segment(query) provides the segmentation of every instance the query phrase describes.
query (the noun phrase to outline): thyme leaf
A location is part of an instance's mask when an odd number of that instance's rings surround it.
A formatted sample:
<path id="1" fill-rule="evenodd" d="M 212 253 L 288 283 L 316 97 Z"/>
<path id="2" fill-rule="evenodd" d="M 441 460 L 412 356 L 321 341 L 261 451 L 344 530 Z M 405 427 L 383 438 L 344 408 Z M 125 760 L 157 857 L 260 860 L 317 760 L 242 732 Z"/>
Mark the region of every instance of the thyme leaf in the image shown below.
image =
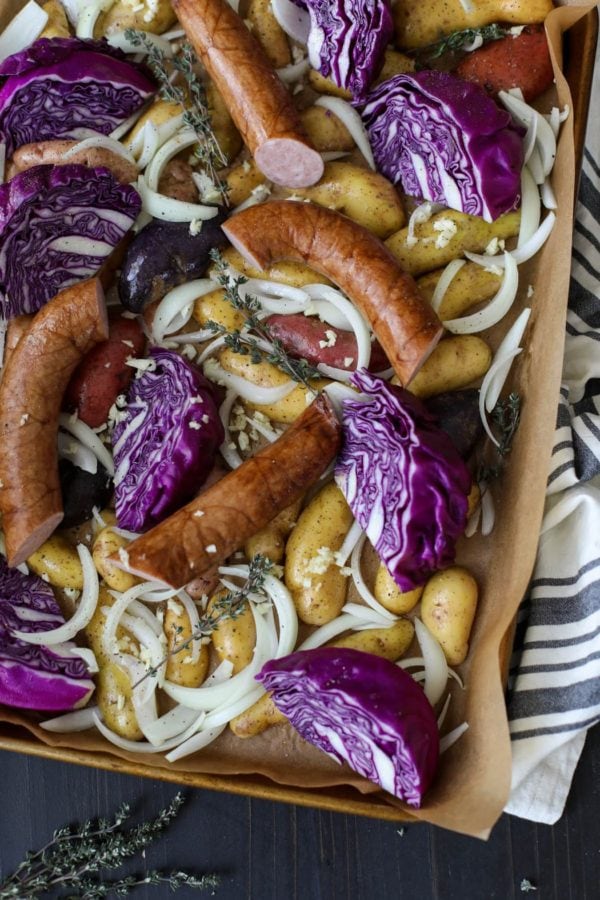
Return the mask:
<path id="1" fill-rule="evenodd" d="M 160 95 L 163 100 L 179 104 L 184 112 L 183 123 L 194 131 L 198 139 L 198 143 L 194 151 L 209 175 L 225 204 L 229 205 L 227 189 L 218 176 L 217 170 L 226 166 L 228 161 L 218 142 L 213 130 L 205 86 L 193 70 L 197 60 L 193 47 L 187 42 L 182 45 L 180 54 L 167 61 L 163 51 L 151 41 L 145 33 L 128 27 L 125 31 L 125 37 L 136 47 L 143 47 L 146 52 L 146 62 L 160 87 Z M 172 81 L 173 72 L 180 73 L 185 80 L 188 92 Z M 173 71 L 169 71 L 168 63 Z"/>
<path id="2" fill-rule="evenodd" d="M 310 380 L 321 377 L 320 372 L 305 359 L 297 359 L 290 356 L 280 340 L 272 335 L 270 328 L 260 317 L 261 306 L 257 298 L 239 290 L 249 280 L 244 276 L 232 276 L 219 250 L 213 249 L 210 254 L 216 269 L 219 283 L 223 289 L 227 300 L 234 309 L 242 314 L 245 320 L 244 329 L 229 330 L 222 325 L 212 321 L 206 322 L 206 327 L 214 333 L 225 337 L 225 345 L 240 355 L 249 355 L 253 364 L 259 364 L 264 358 L 258 340 L 247 332 L 253 331 L 257 337 L 270 343 L 272 348 L 265 359 L 276 366 L 293 380 L 304 385 L 314 396 L 319 393 Z"/>
<path id="3" fill-rule="evenodd" d="M 65 826 L 55 831 L 52 840 L 37 852 L 28 852 L 15 871 L 0 886 L 0 900 L 26 900 L 40 896 L 47 896 L 49 891 L 75 890 L 70 894 L 61 896 L 71 899 L 96 900 L 110 895 L 125 896 L 136 886 L 144 884 L 168 884 L 173 892 L 183 885 L 202 890 L 216 887 L 220 879 L 215 875 L 200 875 L 181 871 L 163 872 L 153 870 L 142 876 L 129 876 L 109 882 L 93 877 L 102 870 L 117 870 L 129 859 L 141 852 L 167 829 L 182 807 L 185 798 L 179 792 L 167 807 L 159 812 L 155 818 L 127 829 L 121 827 L 131 816 L 129 804 L 123 804 L 109 821 L 105 819 L 89 820 L 79 827 Z"/>
<path id="4" fill-rule="evenodd" d="M 499 477 L 502 471 L 504 461 L 511 449 L 515 434 L 520 423 L 521 399 L 519 393 L 513 392 L 505 399 L 498 401 L 491 414 L 491 419 L 497 427 L 499 432 L 498 436 L 499 444 L 495 449 L 497 454 L 500 458 L 496 464 L 480 463 L 477 472 L 477 481 L 486 485 Z"/>
<path id="5" fill-rule="evenodd" d="M 149 677 L 156 676 L 159 670 L 170 658 L 188 648 L 194 640 L 209 636 L 224 620 L 235 620 L 242 614 L 249 597 L 254 594 L 259 594 L 263 593 L 265 577 L 269 574 L 273 566 L 272 560 L 260 554 L 256 554 L 249 563 L 249 570 L 247 579 L 241 587 L 234 591 L 228 591 L 218 600 L 213 604 L 210 611 L 200 616 L 198 624 L 189 638 L 175 645 L 156 666 L 149 668 L 145 675 L 133 686 L 134 690 Z"/>
<path id="6" fill-rule="evenodd" d="M 496 24 L 492 24 L 477 28 L 469 28 L 454 32 L 439 41 L 418 49 L 415 53 L 429 61 L 437 59 L 448 52 L 459 52 L 474 41 L 479 35 L 482 39 L 484 44 L 493 41 L 501 39 L 510 34 L 510 30 Z"/>

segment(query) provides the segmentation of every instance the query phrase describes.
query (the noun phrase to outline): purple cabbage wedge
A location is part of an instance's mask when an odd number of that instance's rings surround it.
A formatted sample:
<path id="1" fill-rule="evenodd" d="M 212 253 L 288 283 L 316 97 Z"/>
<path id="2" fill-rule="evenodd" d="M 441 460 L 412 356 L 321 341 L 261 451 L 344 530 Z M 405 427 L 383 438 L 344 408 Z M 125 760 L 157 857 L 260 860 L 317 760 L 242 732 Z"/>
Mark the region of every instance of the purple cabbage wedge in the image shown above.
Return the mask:
<path id="1" fill-rule="evenodd" d="M 145 371 L 131 384 L 127 404 L 113 434 L 113 451 L 115 463 L 115 507 L 119 526 L 139 532 L 155 525 L 194 496 L 212 469 L 217 451 L 224 438 L 224 431 L 210 382 L 196 368 L 172 351 L 154 348 L 149 352 L 155 367 Z"/>
<path id="2" fill-rule="evenodd" d="M 141 209 L 141 201 L 136 191 L 130 185 L 121 185 L 106 168 L 94 169 L 78 165 L 54 166 L 43 165 L 29 169 L 0 186 L 0 316 L 6 318 L 37 311 L 61 290 L 97 273 L 107 257 L 133 224 Z"/>
<path id="3" fill-rule="evenodd" d="M 436 772 L 439 754 L 439 735 L 435 715 L 421 687 L 402 669 L 389 661 L 364 652 L 351 649 L 325 647 L 314 650 L 302 651 L 266 663 L 257 678 L 271 695 L 276 705 L 302 737 L 340 762 L 346 762 L 355 771 L 417 809 Z"/>
<path id="4" fill-rule="evenodd" d="M 42 38 L 26 49 L 9 57 L 0 64 L 0 78 L 5 78 L 0 93 L 0 140 L 5 141 L 7 157 L 24 144 L 64 138 L 80 139 L 97 133 L 108 134 L 139 109 L 157 88 L 145 69 L 127 60 L 124 54 L 104 41 L 86 41 L 75 38 Z"/>
<path id="5" fill-rule="evenodd" d="M 34 645 L 13 637 L 13 631 L 44 632 L 60 627 L 65 621 L 50 586 L 36 576 L 27 576 L 7 566 L 4 556 L 0 556 L 0 704 L 43 711 L 65 711 L 84 706 L 94 690 L 94 683 L 90 680 L 86 666 L 81 658 L 70 655 L 69 650 L 76 646 L 72 642 L 62 643 L 60 649 Z"/>
<path id="6" fill-rule="evenodd" d="M 308 0 L 301 2 L 296 1 L 298 5 L 308 9 L 311 25 L 307 45 L 310 64 L 324 76 L 330 78 L 338 86 L 347 90 L 356 98 L 363 97 L 373 79 L 377 76 L 383 64 L 385 49 L 393 37 L 393 20 L 387 0 Z"/>
<path id="7" fill-rule="evenodd" d="M 504 213 L 517 208 L 520 200 L 520 175 L 523 163 L 522 130 L 513 124 L 510 114 L 498 106 L 481 87 L 448 73 L 439 71 L 423 71 L 418 73 L 397 75 L 374 88 L 366 98 L 361 114 L 368 133 L 378 169 L 410 196 L 441 203 L 453 209 L 492 221 Z"/>
<path id="8" fill-rule="evenodd" d="M 402 592 L 409 591 L 425 583 L 431 574 L 451 564 L 454 560 L 456 540 L 463 534 L 467 518 L 467 497 L 471 484 L 469 471 L 447 434 L 440 429 L 420 401 L 406 390 L 390 384 L 364 370 L 353 377 L 353 384 L 369 396 L 370 402 L 349 399 L 343 403 L 343 443 L 335 471 L 335 477 L 354 515 Z"/>

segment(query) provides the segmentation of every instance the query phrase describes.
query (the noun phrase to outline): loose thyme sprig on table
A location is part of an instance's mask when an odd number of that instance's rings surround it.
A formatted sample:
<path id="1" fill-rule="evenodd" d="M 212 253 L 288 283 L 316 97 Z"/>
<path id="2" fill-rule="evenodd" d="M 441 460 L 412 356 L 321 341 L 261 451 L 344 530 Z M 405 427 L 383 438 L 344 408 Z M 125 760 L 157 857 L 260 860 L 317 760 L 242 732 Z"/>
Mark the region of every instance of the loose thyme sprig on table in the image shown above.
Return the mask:
<path id="1" fill-rule="evenodd" d="M 454 32 L 439 41 L 413 51 L 410 54 L 425 58 L 428 62 L 438 58 L 447 52 L 459 52 L 474 41 L 479 35 L 482 39 L 483 44 L 500 39 L 510 34 L 510 30 L 496 24 L 492 24 L 477 28 L 470 28 Z"/>
<path id="2" fill-rule="evenodd" d="M 297 359 L 290 356 L 279 339 L 273 336 L 268 326 L 259 316 L 261 309 L 258 299 L 250 294 L 242 294 L 239 288 L 249 280 L 244 276 L 232 276 L 219 250 L 213 249 L 210 254 L 217 271 L 219 284 L 223 287 L 226 299 L 234 309 L 242 313 L 245 319 L 245 328 L 271 344 L 273 349 L 264 358 L 257 340 L 245 331 L 227 329 L 222 325 L 213 321 L 206 322 L 206 327 L 214 333 L 225 337 L 225 345 L 240 355 L 249 355 L 253 364 L 261 363 L 265 359 L 276 366 L 293 380 L 302 384 L 315 395 L 319 393 L 310 380 L 321 377 L 321 373 L 304 359 Z"/>
<path id="3" fill-rule="evenodd" d="M 218 169 L 227 166 L 228 160 L 223 152 L 213 131 L 206 91 L 204 85 L 194 72 L 194 66 L 198 61 L 191 45 L 186 42 L 181 47 L 180 55 L 174 55 L 168 62 L 164 54 L 143 32 L 130 28 L 125 30 L 125 36 L 135 47 L 142 47 L 147 51 L 146 62 L 160 86 L 160 95 L 163 100 L 180 104 L 184 111 L 183 122 L 196 133 L 199 142 L 194 152 L 207 170 L 216 188 L 226 205 L 229 205 L 226 185 L 221 182 L 217 173 Z M 189 99 L 182 88 L 172 83 L 168 63 L 184 77 L 189 90 Z M 188 106 L 190 99 L 192 106 Z"/>
<path id="4" fill-rule="evenodd" d="M 111 822 L 105 819 L 89 820 L 79 827 L 66 826 L 55 831 L 52 840 L 38 852 L 29 852 L 14 872 L 0 887 L 0 900 L 15 898 L 26 900 L 40 896 L 59 896 L 68 900 L 95 900 L 110 896 L 126 896 L 136 887 L 144 884 L 167 885 L 173 892 L 183 885 L 201 890 L 212 889 L 221 881 L 217 875 L 198 875 L 182 871 L 164 872 L 153 870 L 141 876 L 126 876 L 114 881 L 106 881 L 92 877 L 102 870 L 119 869 L 127 860 L 141 852 L 167 829 L 183 805 L 185 797 L 179 792 L 167 807 L 151 820 L 127 829 L 121 827 L 131 816 L 129 804 L 122 804 Z M 76 891 L 70 894 L 56 893 L 68 890 Z"/>
<path id="5" fill-rule="evenodd" d="M 497 426 L 499 430 L 499 444 L 495 449 L 501 460 L 498 464 L 494 465 L 481 464 L 478 469 L 477 476 L 477 481 L 487 484 L 499 477 L 503 467 L 503 463 L 505 458 L 511 450 L 513 440 L 520 421 L 521 399 L 519 394 L 513 392 L 504 400 L 499 400 L 491 413 L 491 419 Z"/>
<path id="6" fill-rule="evenodd" d="M 200 616 L 198 624 L 188 639 L 176 645 L 156 666 L 149 668 L 146 674 L 134 685 L 134 690 L 148 678 L 155 676 L 163 665 L 173 656 L 188 648 L 193 641 L 210 635 L 224 620 L 234 620 L 240 616 L 250 595 L 263 592 L 265 578 L 273 567 L 272 561 L 263 555 L 256 554 L 249 563 L 248 577 L 242 586 L 234 591 L 227 591 L 225 595 L 214 603 L 209 613 Z M 173 630 L 179 635 L 183 629 L 179 626 Z"/>

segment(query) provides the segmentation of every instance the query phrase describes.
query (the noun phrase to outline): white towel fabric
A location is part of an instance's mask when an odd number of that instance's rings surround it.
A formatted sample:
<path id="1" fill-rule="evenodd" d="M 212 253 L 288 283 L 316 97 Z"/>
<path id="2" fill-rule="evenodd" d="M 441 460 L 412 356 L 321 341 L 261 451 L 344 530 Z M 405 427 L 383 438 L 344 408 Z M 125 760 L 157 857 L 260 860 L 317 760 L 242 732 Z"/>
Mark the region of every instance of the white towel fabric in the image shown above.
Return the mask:
<path id="1" fill-rule="evenodd" d="M 600 720 L 600 119 L 593 112 L 600 107 L 600 51 L 597 57 L 576 219 L 563 375 L 553 456 L 537 560 L 529 595 L 520 610 L 509 684 L 508 706 L 513 754 L 512 793 L 505 811 L 534 821 L 553 824 L 562 814 L 587 730 Z"/>

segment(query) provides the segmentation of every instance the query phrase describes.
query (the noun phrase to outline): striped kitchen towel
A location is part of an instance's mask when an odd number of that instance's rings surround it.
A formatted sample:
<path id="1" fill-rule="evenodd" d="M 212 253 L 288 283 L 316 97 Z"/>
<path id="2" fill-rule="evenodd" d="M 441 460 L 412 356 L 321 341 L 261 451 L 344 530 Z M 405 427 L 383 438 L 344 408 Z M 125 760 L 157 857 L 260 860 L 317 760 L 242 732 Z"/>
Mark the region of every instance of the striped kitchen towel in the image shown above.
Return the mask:
<path id="1" fill-rule="evenodd" d="M 508 705 L 513 754 L 512 792 L 506 811 L 531 820 L 551 824 L 560 819 L 587 730 L 600 721 L 600 117 L 590 115 L 576 215 L 562 388 L 560 394 L 557 426 L 537 560 L 530 592 L 520 610 L 509 687 Z M 600 109 L 600 61 L 598 53 L 590 110 Z"/>

